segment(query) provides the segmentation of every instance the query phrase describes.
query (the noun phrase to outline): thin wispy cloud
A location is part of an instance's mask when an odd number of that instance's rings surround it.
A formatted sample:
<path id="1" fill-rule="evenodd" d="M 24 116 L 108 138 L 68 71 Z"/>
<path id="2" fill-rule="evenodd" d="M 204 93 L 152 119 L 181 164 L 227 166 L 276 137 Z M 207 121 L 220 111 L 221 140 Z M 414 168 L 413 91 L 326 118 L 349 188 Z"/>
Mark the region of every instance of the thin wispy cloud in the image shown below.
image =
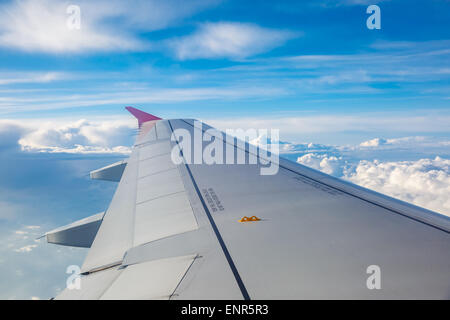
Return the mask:
<path id="1" fill-rule="evenodd" d="M 60 80 L 67 79 L 67 74 L 60 72 L 53 72 L 49 71 L 47 72 L 17 72 L 13 73 L 9 72 L 0 72 L 0 85 L 21 84 L 38 83 L 36 84 L 43 83 L 48 83 L 54 81 Z"/>
<path id="2" fill-rule="evenodd" d="M 25 98 L 19 95 L 15 97 L 5 98 L 3 106 L 0 103 L 0 114 L 10 111 L 16 112 L 22 111 L 62 109 L 80 107 L 91 107 L 107 105 L 148 104 L 158 104 L 179 103 L 192 101 L 223 100 L 250 99 L 250 98 L 259 99 L 277 96 L 285 95 L 287 91 L 282 88 L 270 87 L 242 86 L 232 86 L 228 87 L 167 88 L 156 89 L 154 88 L 132 89 L 126 89 L 122 88 L 112 91 L 108 89 L 100 88 L 98 93 L 78 94 L 69 94 L 65 93 L 57 95 L 40 95 Z"/>
<path id="3" fill-rule="evenodd" d="M 67 4 L 63 2 L 50 0 L 38 1 L 27 0 L 22 2 L 14 1 L 14 2 L 2 5 L 0 17 L 0 46 L 27 51 L 37 51 L 53 53 L 60 53 L 69 52 L 76 53 L 95 50 L 98 51 L 138 49 L 145 47 L 142 42 L 128 34 L 124 34 L 119 32 L 115 34 L 110 30 L 105 30 L 98 24 L 98 20 L 91 20 L 87 17 L 83 19 L 81 29 L 77 30 L 69 29 L 67 26 L 68 15 L 66 14 Z"/>
<path id="4" fill-rule="evenodd" d="M 176 103 L 194 101 L 217 101 L 233 99 L 252 99 L 265 98 L 276 99 L 286 97 L 303 104 L 310 102 L 320 105 L 326 104 L 328 109 L 333 108 L 327 102 L 339 99 L 348 99 L 353 103 L 364 100 L 364 104 L 373 108 L 381 105 L 406 104 L 406 100 L 425 99 L 429 102 L 431 97 L 435 103 L 442 104 L 448 89 L 444 82 L 435 83 L 450 76 L 446 66 L 450 53 L 442 49 L 449 43 L 445 41 L 436 41 L 431 44 L 420 42 L 408 50 L 384 49 L 375 53 L 361 53 L 350 55 L 307 55 L 254 59 L 248 58 L 234 66 L 205 71 L 201 69 L 184 71 L 176 67 L 163 69 L 153 66 L 150 71 L 132 70 L 126 73 L 102 72 L 79 72 L 51 71 L 28 73 L 0 73 L 0 85 L 18 85 L 22 83 L 35 83 L 35 91 L 28 91 L 26 95 L 19 91 L 5 91 L 0 100 L 0 113 L 46 109 L 44 110 L 124 104 L 143 104 Z M 50 82 L 60 84 L 64 91 L 50 89 L 45 85 Z M 434 51 L 433 60 L 428 57 L 430 50 Z M 137 81 L 133 75 L 142 80 Z"/>
<path id="5" fill-rule="evenodd" d="M 208 59 L 215 58 L 243 58 L 267 51 L 283 44 L 288 40 L 298 36 L 300 34 L 289 31 L 271 29 L 248 23 L 226 22 L 218 22 L 216 23 L 206 23 L 201 25 L 193 34 L 174 40 L 170 40 L 170 44 L 173 48 L 177 57 L 182 60 L 204 58 Z"/>
<path id="6" fill-rule="evenodd" d="M 0 6 L 0 46 L 31 52 L 59 53 L 72 53 L 120 51 L 142 51 L 151 50 L 152 44 L 139 36 L 139 32 L 152 31 L 167 27 L 188 15 L 216 3 L 217 1 L 199 0 L 188 3 L 176 0 L 164 1 L 149 1 L 137 0 L 125 1 L 76 1 L 80 9 L 80 28 L 69 28 L 67 24 L 71 13 L 66 10 L 71 3 L 54 0 L 26 1 L 11 1 Z"/>

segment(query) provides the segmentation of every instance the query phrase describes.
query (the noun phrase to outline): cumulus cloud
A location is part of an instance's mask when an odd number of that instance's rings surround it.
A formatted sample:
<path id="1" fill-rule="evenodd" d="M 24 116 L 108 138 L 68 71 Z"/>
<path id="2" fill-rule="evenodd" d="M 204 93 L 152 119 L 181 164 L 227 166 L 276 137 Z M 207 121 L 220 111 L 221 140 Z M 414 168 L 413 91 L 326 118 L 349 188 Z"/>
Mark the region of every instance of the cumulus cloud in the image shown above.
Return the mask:
<path id="1" fill-rule="evenodd" d="M 22 125 L 19 121 L 5 120 L 0 120 L 0 150 L 9 150 L 17 148 L 17 141 L 30 130 Z"/>
<path id="2" fill-rule="evenodd" d="M 362 142 L 360 145 L 362 147 L 377 147 L 381 145 L 386 144 L 387 140 L 380 138 L 375 138 L 370 140 Z"/>
<path id="3" fill-rule="evenodd" d="M 334 155 L 327 153 L 308 153 L 298 157 L 297 162 L 323 172 L 390 196 L 450 216 L 450 176 L 450 160 L 438 156 L 432 159 L 428 158 L 406 161 L 357 160 L 354 154 L 358 152 L 358 148 L 344 148 L 342 155 Z M 383 156 L 381 148 L 377 156 Z"/>
<path id="4" fill-rule="evenodd" d="M 345 171 L 346 164 L 345 160 L 341 157 L 335 156 L 331 156 L 324 154 L 309 153 L 297 158 L 297 162 L 303 164 L 307 166 L 331 175 L 338 176 L 342 176 L 344 169 Z"/>
<path id="5" fill-rule="evenodd" d="M 334 146 L 310 143 L 291 143 L 272 140 L 263 135 L 249 142 L 262 147 L 269 146 L 274 143 L 279 143 L 280 154 L 286 156 L 295 156 L 298 163 L 390 196 L 446 215 L 450 216 L 450 161 L 444 157 L 422 158 L 435 154 L 449 155 L 448 149 L 449 141 L 445 138 L 415 136 L 411 137 L 389 138 L 374 138 L 363 142 L 357 145 Z M 416 158 L 408 161 L 401 160 L 410 157 Z M 402 159 L 392 161 L 392 157 Z"/>
<path id="6" fill-rule="evenodd" d="M 151 31 L 166 27 L 174 23 L 183 17 L 214 3 L 216 1 L 203 1 L 199 0 L 186 3 L 177 0 L 159 1 L 151 1 L 135 0 L 125 1 L 112 0 L 106 1 L 102 0 L 96 1 L 81 0 L 76 3 L 79 7 L 81 12 L 80 29 L 67 28 L 67 23 L 72 13 L 67 13 L 69 2 L 54 0 L 26 1 L 11 1 L 3 4 L 0 9 L 0 46 L 10 47 L 28 51 L 35 50 L 44 52 L 57 53 L 67 52 L 74 53 L 89 51 L 134 50 L 149 49 L 149 44 L 139 38 L 137 34 L 142 31 Z"/>
<path id="7" fill-rule="evenodd" d="M 372 161 L 361 160 L 353 172 L 348 174 L 344 177 L 352 182 L 376 191 L 387 194 L 394 197 L 450 216 L 450 160 L 437 157 L 433 159 L 422 159 L 414 161 L 381 162 L 376 160 Z"/>
<path id="8" fill-rule="evenodd" d="M 128 122 L 120 121 L 114 121 L 92 122 L 82 119 L 77 121 L 65 123 L 46 122 L 38 124 L 32 122 L 26 125 L 19 121 L 0 121 L 0 133 L 8 134 L 12 137 L 8 141 L 8 145 L 18 145 L 22 151 L 35 152 L 61 153 L 100 154 L 127 154 L 131 152 L 129 146 L 132 142 L 132 135 L 134 131 L 134 126 Z"/>
<path id="9" fill-rule="evenodd" d="M 407 137 L 387 139 L 381 138 L 370 139 L 355 146 L 333 146 L 311 143 L 293 143 L 271 139 L 266 136 L 260 136 L 250 142 L 256 145 L 274 150 L 270 144 L 278 143 L 280 154 L 297 155 L 297 162 L 340 178 L 346 179 L 357 184 L 429 209 L 450 215 L 450 201 L 448 197 L 450 185 L 450 162 L 443 157 L 423 158 L 405 161 L 374 160 L 382 158 L 385 151 L 390 159 L 396 154 L 391 152 L 396 150 L 398 158 L 405 157 L 405 151 L 416 156 L 430 155 L 435 152 L 446 155 L 442 150 L 447 150 L 450 141 L 428 137 Z M 135 126 L 133 122 L 111 121 L 95 122 L 84 120 L 62 123 L 49 122 L 25 126 L 20 121 L 0 121 L 0 136 L 6 134 L 11 138 L 2 148 L 9 148 L 16 144 L 25 152 L 68 153 L 87 154 L 93 153 L 112 154 L 128 154 L 133 138 L 132 134 Z M 25 235 L 27 231 L 38 227 L 29 226 L 23 230 L 19 230 L 16 234 Z M 18 249 L 22 253 L 34 248 L 25 246 Z M 3 210 L 2 218 L 9 219 L 9 215 Z M 419 148 L 423 153 L 416 153 Z M 371 152 L 362 153 L 365 149 Z M 360 160 L 361 155 L 366 157 Z"/>
<path id="10" fill-rule="evenodd" d="M 171 43 L 176 55 L 180 59 L 215 58 L 242 58 L 270 50 L 282 44 L 297 35 L 293 32 L 264 28 L 253 24 L 229 22 L 219 22 L 217 23 L 208 23 L 201 25 L 195 33 L 176 40 L 172 40 Z"/>
<path id="11" fill-rule="evenodd" d="M 130 148 L 122 145 L 113 145 L 118 138 L 123 141 L 123 135 L 130 135 L 131 128 L 122 124 L 102 122 L 103 123 L 92 123 L 86 120 L 79 120 L 79 121 L 60 126 L 55 128 L 51 125 L 40 126 L 38 129 L 27 134 L 18 141 L 23 150 L 28 151 L 48 152 L 57 153 L 63 152 L 68 153 L 121 153 L 125 154 L 130 153 Z"/>

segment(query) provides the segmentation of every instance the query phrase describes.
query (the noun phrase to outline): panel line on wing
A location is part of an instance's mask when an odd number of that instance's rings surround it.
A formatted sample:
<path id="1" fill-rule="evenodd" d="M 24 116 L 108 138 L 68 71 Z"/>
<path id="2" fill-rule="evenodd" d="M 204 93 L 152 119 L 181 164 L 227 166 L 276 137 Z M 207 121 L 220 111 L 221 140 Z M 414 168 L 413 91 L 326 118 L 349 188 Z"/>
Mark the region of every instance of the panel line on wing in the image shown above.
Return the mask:
<path id="1" fill-rule="evenodd" d="M 157 144 L 158 142 L 171 141 L 170 137 L 168 140 L 167 138 L 165 139 L 154 140 L 138 143 L 133 145 L 133 147 L 143 147 L 154 144 Z"/>
<path id="2" fill-rule="evenodd" d="M 201 202 L 208 219 L 213 230 L 220 245 L 225 256 L 239 288 L 245 300 L 251 300 L 246 288 L 230 254 L 223 239 L 207 206 L 203 197 L 193 176 L 188 164 L 184 160 L 184 164 L 187 170 L 197 194 Z M 173 132 L 173 128 L 170 120 L 168 120 L 168 123 L 172 132 Z M 181 155 L 184 159 L 183 151 L 179 146 Z M 178 139 L 176 142 L 179 147 Z"/>
<path id="3" fill-rule="evenodd" d="M 173 170 L 177 169 L 175 168 L 170 168 L 166 169 L 158 171 L 151 173 L 138 177 L 138 180 L 147 178 L 154 175 L 162 173 Z"/>
<path id="4" fill-rule="evenodd" d="M 144 203 L 155 200 L 171 196 L 172 195 L 173 195 L 181 193 L 185 193 L 185 191 L 183 190 L 181 191 L 179 191 L 171 193 L 166 194 L 153 198 L 139 202 L 136 202 L 136 205 L 144 204 Z"/>
<path id="5" fill-rule="evenodd" d="M 189 266 L 186 270 L 184 274 L 171 294 L 170 293 L 169 300 L 174 296 L 176 291 L 185 278 L 195 261 L 201 256 L 197 254 L 193 259 Z"/>
<path id="6" fill-rule="evenodd" d="M 168 152 L 166 153 L 155 155 L 145 158 L 140 159 L 140 161 L 144 161 L 152 159 L 158 157 L 163 156 L 169 154 L 171 154 L 171 152 Z"/>

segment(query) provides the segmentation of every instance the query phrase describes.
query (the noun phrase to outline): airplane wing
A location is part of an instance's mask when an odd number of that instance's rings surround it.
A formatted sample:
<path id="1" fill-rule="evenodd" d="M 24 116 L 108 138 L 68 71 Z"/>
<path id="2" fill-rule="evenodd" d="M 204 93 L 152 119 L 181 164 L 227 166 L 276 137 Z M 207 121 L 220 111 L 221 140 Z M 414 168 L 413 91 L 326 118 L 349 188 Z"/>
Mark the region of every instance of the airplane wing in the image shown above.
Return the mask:
<path id="1" fill-rule="evenodd" d="M 192 119 L 164 120 L 133 108 L 127 107 L 138 119 L 140 131 L 128 160 L 95 171 L 91 176 L 120 182 L 108 208 L 91 236 L 88 253 L 81 270 L 81 286 L 77 289 L 65 289 L 56 299 L 382 299 L 450 299 L 450 219 L 446 217 L 343 181 L 282 158 L 275 163 L 250 145 L 220 133 L 212 133 L 209 126 L 198 127 Z M 209 164 L 195 161 L 196 151 L 188 150 L 186 137 L 188 133 L 193 141 L 199 137 L 203 152 L 213 142 L 217 152 L 221 150 L 234 151 L 232 161 L 242 151 L 246 158 L 257 157 L 257 164 L 232 164 L 221 154 L 226 164 Z M 261 169 L 273 164 L 279 168 L 275 175 L 261 175 Z M 69 239 L 75 238 L 73 230 Z M 177 155 L 181 162 L 174 161 Z"/>

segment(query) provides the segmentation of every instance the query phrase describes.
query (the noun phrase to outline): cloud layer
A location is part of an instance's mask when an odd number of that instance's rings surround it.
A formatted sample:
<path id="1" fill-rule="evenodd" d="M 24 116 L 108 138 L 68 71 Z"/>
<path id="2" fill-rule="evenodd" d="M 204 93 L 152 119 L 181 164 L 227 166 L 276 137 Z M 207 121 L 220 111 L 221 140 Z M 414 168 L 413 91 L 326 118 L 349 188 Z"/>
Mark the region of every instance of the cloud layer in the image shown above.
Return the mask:
<path id="1" fill-rule="evenodd" d="M 297 158 L 297 162 L 302 164 L 370 189 L 431 210 L 450 216 L 450 199 L 448 196 L 450 193 L 450 160 L 439 157 L 438 156 L 433 159 L 428 158 L 411 161 L 391 161 L 369 160 L 357 160 L 343 156 L 339 156 L 324 154 L 308 153 Z"/>
<path id="2" fill-rule="evenodd" d="M 1 141 L 5 141 L 8 145 L 14 146 L 19 145 L 22 151 L 34 152 L 92 154 L 129 154 L 135 130 L 135 123 L 126 121 L 92 122 L 85 120 L 79 120 L 74 122 L 62 123 L 43 122 L 38 124 L 31 122 L 31 124 L 25 125 L 19 121 L 13 121 L 0 121 L 0 135 Z M 5 137 L 8 133 L 9 137 Z"/>
<path id="3" fill-rule="evenodd" d="M 376 160 L 372 161 L 360 161 L 353 172 L 349 172 L 343 177 L 350 181 L 357 184 L 368 188 L 400 199 L 450 216 L 450 160 L 437 157 L 433 159 L 422 159 L 414 161 L 381 162 Z"/>
<path id="4" fill-rule="evenodd" d="M 355 145 L 337 146 L 309 143 L 292 143 L 280 141 L 268 141 L 265 136 L 254 140 L 253 144 L 278 143 L 281 154 L 296 158 L 297 162 L 332 175 L 397 198 L 446 214 L 450 215 L 450 201 L 448 197 L 450 193 L 450 161 L 444 158 L 448 153 L 449 140 L 422 136 L 396 138 L 374 138 Z M 134 138 L 135 128 L 135 121 L 92 121 L 82 120 L 67 122 L 32 122 L 25 126 L 21 121 L 3 120 L 0 124 L 0 146 L 4 151 L 18 146 L 23 152 L 89 154 L 128 154 Z M 32 250 L 32 247 L 23 247 L 22 251 Z"/>
<path id="5" fill-rule="evenodd" d="M 260 136 L 250 142 L 263 148 L 272 143 L 278 143 L 281 155 L 297 161 L 301 164 L 367 188 L 434 211 L 450 216 L 450 160 L 438 154 L 449 156 L 448 147 L 450 142 L 447 138 L 439 139 L 430 137 L 416 136 L 386 139 L 382 138 L 375 138 L 362 142 L 357 145 L 334 146 L 310 143 L 292 143 L 280 141 L 271 141 L 264 136 Z"/>

